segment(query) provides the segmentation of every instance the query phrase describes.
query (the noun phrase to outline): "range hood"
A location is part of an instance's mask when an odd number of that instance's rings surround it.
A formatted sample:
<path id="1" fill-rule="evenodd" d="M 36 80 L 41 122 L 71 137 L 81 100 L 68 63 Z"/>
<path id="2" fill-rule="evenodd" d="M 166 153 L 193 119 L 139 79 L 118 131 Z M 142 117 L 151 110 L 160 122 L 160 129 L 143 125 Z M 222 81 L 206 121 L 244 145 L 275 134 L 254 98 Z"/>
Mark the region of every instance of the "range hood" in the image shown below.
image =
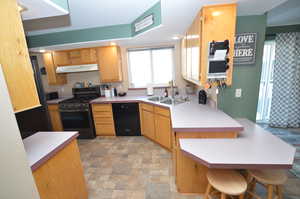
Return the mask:
<path id="1" fill-rule="evenodd" d="M 84 65 L 77 65 L 61 66 L 56 68 L 56 73 L 73 73 L 82 72 L 97 71 L 98 69 L 98 64 L 88 64 Z"/>

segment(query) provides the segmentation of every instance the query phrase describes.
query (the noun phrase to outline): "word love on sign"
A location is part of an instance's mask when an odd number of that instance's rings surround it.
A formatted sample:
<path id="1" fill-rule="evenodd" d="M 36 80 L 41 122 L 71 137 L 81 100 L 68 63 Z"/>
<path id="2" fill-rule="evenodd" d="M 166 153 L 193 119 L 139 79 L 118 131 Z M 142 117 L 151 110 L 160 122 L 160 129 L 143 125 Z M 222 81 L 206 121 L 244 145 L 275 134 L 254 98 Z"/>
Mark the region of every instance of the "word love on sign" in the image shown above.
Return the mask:
<path id="1" fill-rule="evenodd" d="M 253 64 L 255 63 L 256 49 L 257 33 L 240 33 L 242 34 L 237 34 L 235 38 L 234 51 L 234 57 L 233 62 L 234 60 L 234 65 L 238 65 Z"/>

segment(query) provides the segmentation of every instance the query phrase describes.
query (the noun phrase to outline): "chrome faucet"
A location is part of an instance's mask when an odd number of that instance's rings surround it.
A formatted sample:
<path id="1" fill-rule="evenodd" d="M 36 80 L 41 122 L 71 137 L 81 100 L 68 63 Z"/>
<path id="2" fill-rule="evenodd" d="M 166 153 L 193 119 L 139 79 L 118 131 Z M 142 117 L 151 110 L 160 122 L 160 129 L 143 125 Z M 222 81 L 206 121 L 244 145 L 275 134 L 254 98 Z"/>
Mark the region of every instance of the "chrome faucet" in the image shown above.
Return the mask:
<path id="1" fill-rule="evenodd" d="M 172 80 L 169 82 L 171 89 L 171 97 L 173 101 L 175 99 L 175 95 L 174 84 L 174 80 Z"/>

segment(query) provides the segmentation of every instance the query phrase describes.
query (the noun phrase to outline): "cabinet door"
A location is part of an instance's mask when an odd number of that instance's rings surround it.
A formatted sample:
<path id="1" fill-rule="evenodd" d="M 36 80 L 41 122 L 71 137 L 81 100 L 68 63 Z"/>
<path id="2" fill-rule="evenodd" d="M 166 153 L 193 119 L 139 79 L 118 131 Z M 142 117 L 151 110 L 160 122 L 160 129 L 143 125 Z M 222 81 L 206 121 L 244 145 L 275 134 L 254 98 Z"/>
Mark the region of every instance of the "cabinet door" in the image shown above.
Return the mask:
<path id="1" fill-rule="evenodd" d="M 143 134 L 153 140 L 155 140 L 155 127 L 154 114 L 153 112 L 149 112 L 149 111 L 144 110 L 142 111 L 143 125 Z"/>
<path id="2" fill-rule="evenodd" d="M 53 60 L 55 65 L 58 66 L 62 66 L 71 65 L 70 59 L 69 58 L 68 51 L 57 51 L 53 52 Z"/>
<path id="3" fill-rule="evenodd" d="M 183 78 L 185 78 L 186 80 L 187 76 L 187 54 L 186 43 L 187 39 L 186 38 L 186 34 L 185 36 L 181 41 L 181 71 Z"/>
<path id="4" fill-rule="evenodd" d="M 30 60 L 24 32 L 20 14 L 18 10 L 16 1 L 10 0 L 1 0 L 0 13 L 1 23 L 0 40 L 1 44 L 0 49 L 0 71 L 2 68 L 3 71 L 11 101 L 15 112 L 18 112 L 30 109 L 35 107 L 40 106 L 40 104 L 36 87 L 32 66 Z"/>
<path id="5" fill-rule="evenodd" d="M 56 71 L 56 66 L 54 65 L 52 53 L 44 53 L 43 56 L 44 65 L 46 69 L 47 73 L 47 77 L 49 85 L 59 85 L 66 84 L 67 82 L 66 75 L 64 74 L 57 74 Z"/>
<path id="6" fill-rule="evenodd" d="M 194 81 L 199 82 L 200 74 L 200 34 L 200 27 L 201 19 L 198 14 L 194 21 L 192 25 L 192 33 L 193 37 L 191 39 L 191 55 L 192 59 L 191 64 L 191 79 Z"/>
<path id="7" fill-rule="evenodd" d="M 191 74 L 192 70 L 191 72 L 192 66 L 192 47 L 191 49 L 192 45 L 191 41 L 192 35 L 191 29 L 190 27 L 187 33 L 186 50 L 186 70 L 187 74 L 186 76 L 188 80 L 191 79 Z"/>
<path id="8" fill-rule="evenodd" d="M 156 114 L 155 117 L 155 134 L 157 142 L 163 146 L 168 149 L 171 149 L 171 122 L 169 118 L 161 115 L 160 114 Z"/>
<path id="9" fill-rule="evenodd" d="M 89 48 L 87 49 L 82 49 L 80 50 L 81 62 L 83 64 L 92 64 L 97 63 L 96 49 L 94 48 Z"/>
<path id="10" fill-rule="evenodd" d="M 100 78 L 102 83 L 118 82 L 122 81 L 122 74 L 121 63 L 120 48 L 117 46 L 110 46 L 106 47 L 101 47 L 97 49 L 97 55 L 99 67 L 100 74 Z"/>
<path id="11" fill-rule="evenodd" d="M 205 84 L 207 80 L 207 59 L 208 43 L 213 40 L 218 41 L 223 41 L 227 39 L 229 40 L 229 56 L 228 54 L 229 62 L 229 68 L 227 71 L 227 79 L 226 81 L 227 85 L 231 85 L 232 81 L 233 64 L 234 42 L 235 33 L 236 27 L 236 12 L 237 4 L 221 4 L 223 5 L 218 5 L 204 6 L 202 10 L 202 24 L 203 30 L 202 28 L 201 55 L 201 84 Z M 218 15 L 214 15 L 213 13 L 219 13 Z M 223 22 L 226 21 L 226 23 Z"/>
<path id="12" fill-rule="evenodd" d="M 63 131 L 63 127 L 62 126 L 60 114 L 58 110 L 58 105 L 48 105 L 49 114 L 52 126 L 52 130 L 55 131 Z"/>
<path id="13" fill-rule="evenodd" d="M 68 51 L 68 58 L 71 65 L 78 65 L 82 64 L 81 61 L 81 54 L 80 50 L 70 50 L 72 51 Z"/>

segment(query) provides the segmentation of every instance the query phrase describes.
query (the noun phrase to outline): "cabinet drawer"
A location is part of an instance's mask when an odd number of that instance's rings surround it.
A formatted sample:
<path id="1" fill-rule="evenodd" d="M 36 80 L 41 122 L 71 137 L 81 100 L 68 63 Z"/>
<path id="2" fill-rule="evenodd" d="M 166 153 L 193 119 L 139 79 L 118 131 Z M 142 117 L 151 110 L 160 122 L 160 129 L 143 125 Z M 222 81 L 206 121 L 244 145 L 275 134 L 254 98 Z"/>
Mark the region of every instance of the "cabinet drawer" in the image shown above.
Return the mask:
<path id="1" fill-rule="evenodd" d="M 96 130 L 96 134 L 99 135 L 109 135 L 114 136 L 115 134 L 115 130 L 113 125 L 111 124 L 98 124 L 96 125 L 95 126 Z"/>
<path id="2" fill-rule="evenodd" d="M 108 117 L 94 116 L 94 120 L 95 124 L 113 124 L 113 118 L 112 117 Z"/>
<path id="3" fill-rule="evenodd" d="M 103 111 L 106 112 L 104 111 L 111 112 L 112 112 L 112 109 L 111 104 L 99 104 L 95 105 L 92 105 L 93 111 L 101 111 L 99 112 Z"/>
<path id="4" fill-rule="evenodd" d="M 170 116 L 170 112 L 168 108 L 163 108 L 156 106 L 154 108 L 155 113 L 158 114 L 168 117 Z"/>
<path id="5" fill-rule="evenodd" d="M 151 112 L 153 112 L 153 110 L 154 106 L 149 104 L 143 103 L 142 102 L 142 106 L 141 104 L 142 109 L 147 110 Z"/>
<path id="6" fill-rule="evenodd" d="M 108 111 L 93 111 L 93 116 L 96 117 L 113 117 L 113 116 L 112 112 Z"/>

